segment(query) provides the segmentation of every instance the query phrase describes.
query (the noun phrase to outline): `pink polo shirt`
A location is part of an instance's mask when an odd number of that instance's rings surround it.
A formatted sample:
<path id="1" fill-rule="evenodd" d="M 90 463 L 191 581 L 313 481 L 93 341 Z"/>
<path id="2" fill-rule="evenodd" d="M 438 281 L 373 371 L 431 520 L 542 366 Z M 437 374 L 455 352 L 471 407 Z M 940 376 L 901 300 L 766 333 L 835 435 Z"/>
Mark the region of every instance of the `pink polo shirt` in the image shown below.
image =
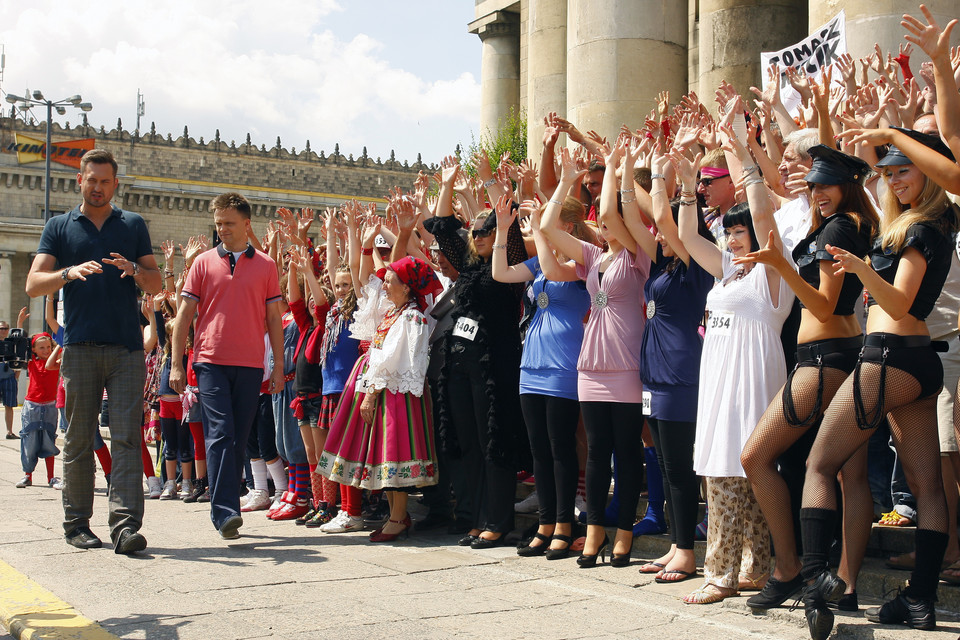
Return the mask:
<path id="1" fill-rule="evenodd" d="M 221 244 L 197 257 L 190 270 L 181 294 L 198 302 L 198 314 L 194 344 L 194 361 L 229 366 L 262 368 L 265 350 L 263 336 L 265 329 L 267 305 L 281 300 L 276 264 L 272 258 L 248 246 L 231 269 L 234 258 Z"/>

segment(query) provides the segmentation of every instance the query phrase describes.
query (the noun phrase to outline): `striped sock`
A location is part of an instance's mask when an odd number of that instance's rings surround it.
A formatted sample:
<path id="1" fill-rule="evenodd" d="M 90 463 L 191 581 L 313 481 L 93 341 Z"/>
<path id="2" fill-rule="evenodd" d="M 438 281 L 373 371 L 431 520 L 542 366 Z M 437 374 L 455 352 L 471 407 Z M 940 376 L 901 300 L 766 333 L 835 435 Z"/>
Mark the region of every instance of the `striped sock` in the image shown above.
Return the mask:
<path id="1" fill-rule="evenodd" d="M 306 499 L 310 494 L 310 472 L 309 465 L 305 463 L 297 464 L 296 477 L 296 493 L 298 499 Z"/>
<path id="2" fill-rule="evenodd" d="M 287 467 L 287 490 L 296 494 L 297 490 L 297 476 L 296 471 L 297 465 L 293 463 L 288 462 Z"/>

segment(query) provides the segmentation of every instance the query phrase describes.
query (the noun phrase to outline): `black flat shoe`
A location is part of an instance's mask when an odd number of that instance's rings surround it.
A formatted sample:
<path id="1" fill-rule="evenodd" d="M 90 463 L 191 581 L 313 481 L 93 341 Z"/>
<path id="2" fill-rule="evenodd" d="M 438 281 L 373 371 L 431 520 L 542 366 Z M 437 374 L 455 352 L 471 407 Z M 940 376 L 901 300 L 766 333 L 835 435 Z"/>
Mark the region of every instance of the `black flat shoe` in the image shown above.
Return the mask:
<path id="1" fill-rule="evenodd" d="M 771 576 L 761 591 L 757 594 L 749 598 L 746 603 L 749 608 L 756 610 L 766 610 L 778 607 L 791 598 L 799 593 L 803 589 L 804 585 L 799 573 L 793 579 L 786 581 L 781 581 Z"/>
<path id="2" fill-rule="evenodd" d="M 866 616 L 869 621 L 885 624 L 902 624 L 918 630 L 931 630 L 937 627 L 933 600 L 926 598 L 910 599 L 901 590 L 897 596 L 880 607 L 866 609 Z"/>
<path id="3" fill-rule="evenodd" d="M 467 534 L 458 540 L 458 546 L 471 546 L 474 541 L 478 539 L 478 536 Z"/>
<path id="4" fill-rule="evenodd" d="M 577 563 L 580 568 L 591 568 L 596 567 L 598 555 L 602 562 L 605 561 L 606 549 L 609 543 L 606 533 L 602 542 L 596 554 L 587 554 L 581 553 L 577 560 Z"/>
<path id="5" fill-rule="evenodd" d="M 68 544 L 77 548 L 87 550 L 102 547 L 102 541 L 87 527 L 79 527 L 65 535 L 65 539 Z"/>
<path id="6" fill-rule="evenodd" d="M 851 612 L 855 612 L 859 610 L 857 592 L 855 591 L 848 594 L 844 594 L 837 602 L 837 609 L 841 611 Z"/>
<path id="7" fill-rule="evenodd" d="M 570 546 L 572 543 L 572 537 L 567 535 L 556 534 L 552 536 L 552 540 L 556 540 L 561 542 L 565 542 L 568 546 L 558 549 L 548 549 L 546 552 L 546 560 L 557 560 L 569 557 L 570 553 Z"/>
<path id="8" fill-rule="evenodd" d="M 550 541 L 550 537 L 538 532 L 534 534 L 533 540 L 534 539 L 540 540 L 542 544 L 532 546 L 529 544 L 518 548 L 517 552 L 518 556 L 525 557 L 533 557 L 548 554 L 548 560 L 549 558 L 549 554 L 548 549 Z"/>
<path id="9" fill-rule="evenodd" d="M 470 547 L 477 550 L 484 549 L 489 549 L 503 545 L 505 541 L 506 535 L 502 533 L 497 539 L 488 539 L 477 536 L 474 541 L 470 543 Z"/>
<path id="10" fill-rule="evenodd" d="M 16 440 L 20 437 L 12 433 L 8 433 L 7 435 L 6 433 L 6 439 L 9 440 Z"/>

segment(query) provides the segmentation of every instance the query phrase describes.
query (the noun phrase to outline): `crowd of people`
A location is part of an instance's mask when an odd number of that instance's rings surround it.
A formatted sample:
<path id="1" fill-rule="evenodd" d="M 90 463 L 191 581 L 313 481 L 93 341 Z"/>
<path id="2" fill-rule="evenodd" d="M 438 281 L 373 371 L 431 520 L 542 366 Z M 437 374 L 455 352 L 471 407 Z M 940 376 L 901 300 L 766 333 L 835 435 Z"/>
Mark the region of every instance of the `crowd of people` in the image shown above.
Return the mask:
<path id="1" fill-rule="evenodd" d="M 533 474 L 539 507 L 537 527 L 521 538 L 517 555 L 564 559 L 577 552 L 579 568 L 629 566 L 634 536 L 670 530 L 670 552 L 638 567 L 664 584 L 697 577 L 694 541 L 705 533 L 707 552 L 700 585 L 683 602 L 704 605 L 750 590 L 749 606 L 760 611 L 802 599 L 812 639 L 825 639 L 833 628 L 833 607 L 856 611 L 856 581 L 875 515 L 876 443 L 892 442 L 915 505 L 916 547 L 909 585 L 868 618 L 930 630 L 939 578 L 959 582 L 958 570 L 941 564 L 960 559 L 957 532 L 958 462 L 954 397 L 960 374 L 960 252 L 955 194 L 960 193 L 960 51 L 948 47 L 955 20 L 941 30 L 923 5 L 924 20 L 904 15 L 907 43 L 898 56 L 842 57 L 817 80 L 773 66 L 752 110 L 737 89 L 723 82 L 716 92 L 718 118 L 691 92 L 672 105 L 665 92 L 641 129 L 625 126 L 611 142 L 550 112 L 538 158 L 445 158 L 438 173 L 389 192 L 384 213 L 354 201 L 324 212 L 280 210 L 261 237 L 253 231 L 250 204 L 239 194 L 222 194 L 211 203 L 218 244 L 200 235 L 180 246 L 181 270 L 173 241 L 163 241 L 160 271 L 142 217 L 111 205 L 118 165 L 106 150 L 84 154 L 79 179 L 84 203 L 47 223 L 26 285 L 29 295 L 61 296 L 64 314 L 47 313 L 50 332 L 34 336 L 21 439 L 26 488 L 39 458 L 56 456 L 56 407 L 62 407 L 64 532 L 68 543 L 84 549 L 102 545 L 90 528 L 96 451 L 109 478 L 110 532 L 118 554 L 143 550 L 144 473 L 150 497 L 210 502 L 212 523 L 224 539 L 237 538 L 245 515 L 257 511 L 331 534 L 364 529 L 364 506 L 385 511 L 369 541 L 381 544 L 441 524 L 473 550 L 503 545 L 514 528 L 518 470 Z M 781 77 L 803 96 L 796 117 L 780 101 Z M 430 511 L 414 524 L 406 506 L 415 489 Z M 164 444 L 158 478 L 146 443 L 155 437 Z M 100 408 L 109 417 L 112 457 L 99 437 Z M 829 570 L 830 549 L 838 530 L 842 552 L 836 576 Z M 706 484 L 707 519 L 699 522 L 701 478 Z M 912 45 L 930 57 L 912 72 Z M 645 476 L 649 507 L 637 518 Z"/>

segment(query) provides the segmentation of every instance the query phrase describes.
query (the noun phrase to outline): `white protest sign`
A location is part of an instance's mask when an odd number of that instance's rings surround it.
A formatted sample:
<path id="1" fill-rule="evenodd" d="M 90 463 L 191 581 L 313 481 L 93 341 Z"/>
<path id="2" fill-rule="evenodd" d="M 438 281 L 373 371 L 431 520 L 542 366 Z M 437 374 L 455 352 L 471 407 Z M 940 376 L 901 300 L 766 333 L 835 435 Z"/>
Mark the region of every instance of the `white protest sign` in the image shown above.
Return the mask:
<path id="1" fill-rule="evenodd" d="M 761 64 L 765 81 L 767 68 L 772 64 L 778 64 L 781 71 L 780 80 L 781 100 L 784 106 L 791 115 L 796 115 L 801 101 L 800 95 L 788 82 L 784 70 L 788 67 L 805 70 L 807 76 L 818 80 L 824 69 L 832 63 L 842 54 L 847 53 L 845 31 L 845 12 L 841 11 L 838 15 L 816 30 L 807 38 L 796 44 L 777 51 L 761 53 Z M 834 73 L 834 82 L 840 84 L 839 73 Z"/>

